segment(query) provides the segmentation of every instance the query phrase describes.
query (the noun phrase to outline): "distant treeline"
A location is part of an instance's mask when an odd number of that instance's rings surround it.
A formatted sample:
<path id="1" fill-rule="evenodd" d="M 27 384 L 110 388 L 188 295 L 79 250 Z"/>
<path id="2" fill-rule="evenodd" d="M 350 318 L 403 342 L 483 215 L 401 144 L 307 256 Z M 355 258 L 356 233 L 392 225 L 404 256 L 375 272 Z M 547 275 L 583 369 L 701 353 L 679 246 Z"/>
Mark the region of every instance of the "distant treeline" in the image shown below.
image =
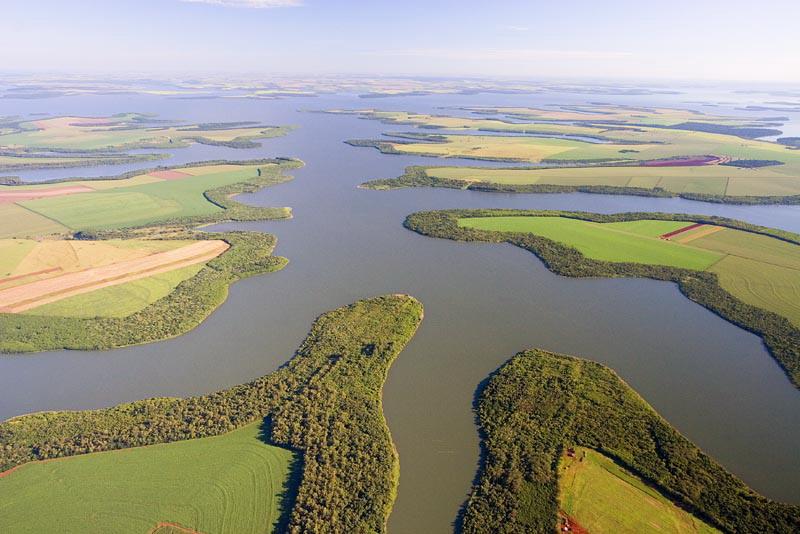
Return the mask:
<path id="1" fill-rule="evenodd" d="M 465 506 L 462 521 L 463 533 L 471 534 L 555 532 L 557 528 L 558 496 L 558 461 L 565 449 L 576 445 L 595 449 L 646 480 L 678 505 L 728 533 L 791 533 L 800 531 L 800 507 L 775 502 L 758 495 L 681 435 L 611 370 L 597 363 L 539 350 L 530 350 L 517 355 L 495 373 L 480 392 L 477 410 L 481 428 L 484 453 L 479 477 Z"/>
<path id="2" fill-rule="evenodd" d="M 762 227 L 736 220 L 713 216 L 658 213 L 642 213 L 598 214 L 583 212 L 496 209 L 492 210 L 453 210 L 420 212 L 409 215 L 404 222 L 405 227 L 424 235 L 466 241 L 481 241 L 495 243 L 507 242 L 528 250 L 538 256 L 549 269 L 559 275 L 577 277 L 638 277 L 675 282 L 684 295 L 731 322 L 760 336 L 772 355 L 782 367 L 794 385 L 800 388 L 800 330 L 784 317 L 745 303 L 723 289 L 714 273 L 666 266 L 604 261 L 587 258 L 575 248 L 534 234 L 490 231 L 461 227 L 456 223 L 460 217 L 515 216 L 557 216 L 603 223 L 647 219 L 683 221 L 718 225 L 762 234 L 800 245 L 800 236 L 794 233 Z"/>
<path id="3" fill-rule="evenodd" d="M 0 472 L 31 461 L 219 435 L 266 417 L 269 442 L 302 453 L 302 480 L 296 490 L 287 532 L 383 532 L 395 495 L 398 477 L 398 462 L 382 412 L 381 392 L 389 367 L 413 335 L 422 318 L 422 305 L 411 296 L 393 295 L 368 299 L 327 313 L 318 318 L 294 358 L 277 371 L 249 383 L 207 395 L 182 399 L 166 398 L 143 400 L 97 411 L 47 412 L 18 417 L 0 424 Z"/>
<path id="4" fill-rule="evenodd" d="M 795 205 L 800 204 L 800 195 L 774 196 L 734 196 L 693 193 L 676 193 L 659 188 L 645 188 L 622 186 L 531 184 L 503 184 L 485 181 L 475 182 L 442 178 L 429 175 L 427 169 L 436 167 L 410 166 L 405 169 L 404 174 L 396 178 L 370 180 L 360 185 L 365 189 L 387 190 L 408 187 L 438 187 L 487 192 L 508 193 L 571 193 L 576 192 L 598 194 L 630 195 L 652 197 L 679 197 L 684 199 L 716 203 L 753 205 L 758 204 L 782 204 Z M 760 163 L 769 160 L 747 160 L 756 163 L 751 166 L 764 166 Z M 514 167 L 514 169 L 525 169 L 534 167 Z M 535 169 L 543 170 L 539 166 Z"/>

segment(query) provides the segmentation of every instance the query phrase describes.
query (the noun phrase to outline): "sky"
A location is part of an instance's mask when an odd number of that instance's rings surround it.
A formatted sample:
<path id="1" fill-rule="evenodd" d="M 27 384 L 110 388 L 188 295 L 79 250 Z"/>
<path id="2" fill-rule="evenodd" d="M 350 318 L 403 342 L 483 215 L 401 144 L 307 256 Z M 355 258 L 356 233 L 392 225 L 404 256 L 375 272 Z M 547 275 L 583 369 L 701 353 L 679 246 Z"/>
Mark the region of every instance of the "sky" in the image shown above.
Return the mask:
<path id="1" fill-rule="evenodd" d="M 611 79 L 738 80 L 748 82 L 800 82 L 800 0 L 673 0 L 666 2 L 619 0 L 523 1 L 423 0 L 0 0 L 0 73 L 16 71 L 95 73 L 99 72 L 313 74 L 346 74 L 503 77 L 523 79 Z"/>

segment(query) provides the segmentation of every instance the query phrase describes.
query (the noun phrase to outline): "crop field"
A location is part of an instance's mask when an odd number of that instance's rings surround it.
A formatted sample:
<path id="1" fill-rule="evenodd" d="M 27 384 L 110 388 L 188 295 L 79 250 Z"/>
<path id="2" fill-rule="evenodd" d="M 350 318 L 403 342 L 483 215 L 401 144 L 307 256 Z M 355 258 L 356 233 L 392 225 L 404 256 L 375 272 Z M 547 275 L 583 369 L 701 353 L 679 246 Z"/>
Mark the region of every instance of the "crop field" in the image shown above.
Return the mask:
<path id="1" fill-rule="evenodd" d="M 110 532 L 143 534 L 161 527 L 158 532 L 180 532 L 180 527 L 202 533 L 267 533 L 273 531 L 285 505 L 282 501 L 294 456 L 289 450 L 265 444 L 260 435 L 260 424 L 252 424 L 224 435 L 116 451 L 95 453 L 48 461 L 27 463 L 0 478 L 0 491 L 5 495 L 0 505 L 0 531 L 20 533 L 65 532 L 102 533 Z"/>
<path id="2" fill-rule="evenodd" d="M 110 117 L 58 117 L 17 123 L 12 131 L 0 136 L 0 146 L 11 149 L 87 150 L 119 150 L 133 148 L 164 148 L 185 145 L 196 140 L 203 142 L 229 142 L 273 136 L 278 128 L 258 125 L 243 127 L 236 125 L 205 128 L 201 125 L 183 125 L 172 123 L 165 124 L 145 115 L 135 114 L 123 114 Z"/>
<path id="3" fill-rule="evenodd" d="M 572 246 L 589 258 L 613 262 L 630 262 L 704 270 L 716 273 L 723 288 L 744 302 L 786 317 L 795 325 L 800 326 L 800 246 L 764 235 L 712 225 L 693 225 L 688 222 L 645 220 L 611 223 L 596 223 L 562 217 L 503 216 L 465 218 L 459 219 L 459 226 L 493 231 L 533 233 Z M 691 227 L 688 231 L 668 235 L 683 227 Z"/>
<path id="4" fill-rule="evenodd" d="M 640 225 L 635 226 L 635 231 L 629 232 L 625 228 L 629 223 L 596 223 L 560 217 L 511 217 L 484 217 L 468 218 L 459 220 L 460 226 L 500 232 L 520 232 L 533 233 L 574 247 L 590 258 L 606 261 L 627 262 L 666 265 L 691 269 L 704 270 L 721 259 L 723 255 L 716 252 L 698 249 L 642 235 Z"/>
<path id="5" fill-rule="evenodd" d="M 787 169 L 782 166 L 767 167 L 757 170 L 715 165 L 693 167 L 676 166 L 672 167 L 648 167 L 636 166 L 529 169 L 503 169 L 467 167 L 431 167 L 424 169 L 427 175 L 441 179 L 463 181 L 467 183 L 485 182 L 506 185 L 534 185 L 634 187 L 653 190 L 657 188 L 674 193 L 702 193 L 725 196 L 745 196 L 800 195 L 800 180 L 786 174 Z"/>
<path id="6" fill-rule="evenodd" d="M 768 122 L 756 119 L 704 115 L 693 111 L 659 108 L 647 109 L 600 106 L 573 106 L 560 109 L 496 108 L 465 108 L 473 115 L 465 117 L 368 110 L 352 111 L 334 110 L 333 113 L 347 113 L 392 124 L 406 124 L 426 129 L 443 129 L 449 132 L 398 134 L 384 139 L 352 141 L 356 146 L 373 146 L 386 153 L 423 155 L 432 157 L 503 161 L 548 165 L 544 168 L 491 169 L 475 167 L 428 167 L 423 170 L 430 177 L 440 180 L 508 186 L 544 186 L 633 188 L 677 194 L 710 195 L 716 197 L 779 197 L 800 195 L 800 153 L 776 142 L 758 140 L 760 136 L 774 135 L 780 131 L 767 128 Z M 498 135 L 485 135 L 480 132 L 494 132 Z"/>
<path id="7" fill-rule="evenodd" d="M 74 317 L 78 318 L 111 317 L 120 318 L 129 316 L 143 309 L 147 306 L 170 294 L 182 282 L 194 276 L 203 268 L 204 264 L 196 264 L 117 285 L 109 286 L 39 306 L 21 313 L 44 316 Z"/>
<path id="8" fill-rule="evenodd" d="M 209 201 L 204 194 L 207 190 L 243 181 L 255 176 L 269 165 L 218 165 L 183 168 L 168 175 L 158 171 L 119 180 L 87 180 L 37 186 L 31 185 L 0 187 L 0 228 L 4 228 L 4 237 L 24 237 L 62 231 L 66 228 L 73 230 L 113 229 L 154 223 L 171 219 L 206 215 L 221 212 L 222 208 Z M 14 219 L 22 208 L 30 214 L 25 217 L 42 230 L 36 231 Z"/>
<path id="9" fill-rule="evenodd" d="M 0 244 L 0 310 L 7 313 L 29 312 L 38 315 L 55 315 L 71 317 L 125 317 L 167 295 L 181 282 L 197 274 L 204 263 L 224 252 L 229 247 L 225 242 L 217 240 L 197 241 L 163 240 L 54 241 L 2 240 Z"/>
<path id="10" fill-rule="evenodd" d="M 575 449 L 574 455 L 563 454 L 559 467 L 559 505 L 564 514 L 591 534 L 636 534 L 644 532 L 683 533 L 715 533 L 719 531 L 675 505 L 657 491 L 647 485 L 637 477 L 596 451 L 580 447 Z"/>

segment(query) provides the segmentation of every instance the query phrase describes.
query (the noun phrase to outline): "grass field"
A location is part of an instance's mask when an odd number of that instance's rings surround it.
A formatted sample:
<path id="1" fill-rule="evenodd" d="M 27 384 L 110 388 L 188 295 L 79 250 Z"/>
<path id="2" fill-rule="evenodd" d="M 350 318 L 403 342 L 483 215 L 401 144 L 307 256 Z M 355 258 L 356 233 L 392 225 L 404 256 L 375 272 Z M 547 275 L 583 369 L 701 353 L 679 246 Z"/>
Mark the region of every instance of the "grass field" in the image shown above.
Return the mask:
<path id="1" fill-rule="evenodd" d="M 614 262 L 630 262 L 678 267 L 697 270 L 706 270 L 718 274 L 720 285 L 727 291 L 744 302 L 784 316 L 794 324 L 800 327 L 800 246 L 767 236 L 744 231 L 707 225 L 663 239 L 658 237 L 691 224 L 679 221 L 644 220 L 614 223 L 596 223 L 562 217 L 505 216 L 465 218 L 459 220 L 459 226 L 501 232 L 530 232 L 572 246 L 589 258 Z"/>
<path id="2" fill-rule="evenodd" d="M 0 531 L 19 533 L 68 532 L 145 534 L 162 522 L 170 522 L 203 533 L 269 533 L 282 514 L 282 501 L 294 456 L 290 451 L 265 444 L 260 437 L 260 424 L 252 424 L 235 431 L 219 436 L 26 464 L 0 479 L 0 491 L 4 496 L 0 505 Z"/>
<path id="3" fill-rule="evenodd" d="M 468 218 L 459 220 L 459 226 L 493 231 L 534 233 L 576 248 L 588 257 L 600 260 L 618 262 L 629 262 L 664 265 L 700 270 L 704 270 L 721 259 L 723 255 L 716 252 L 698 249 L 643 235 L 643 228 L 648 227 L 640 221 L 633 223 L 633 231 L 627 231 L 626 227 L 632 223 L 596 223 L 560 217 L 512 217 L 484 217 Z M 652 221 L 653 228 L 661 227 L 663 221 Z M 662 226 L 671 229 L 672 224 Z"/>
<path id="4" fill-rule="evenodd" d="M 109 188 L 103 183 L 98 191 L 24 201 L 19 204 L 28 209 L 74 230 L 83 229 L 110 229 L 148 224 L 175 218 L 200 216 L 222 211 L 220 207 L 210 202 L 203 194 L 206 190 L 242 181 L 257 174 L 258 166 L 243 166 L 235 169 L 227 169 L 207 174 L 190 175 L 183 179 L 158 181 L 149 183 L 127 184 L 125 180 L 120 180 L 117 187 Z"/>
<path id="5" fill-rule="evenodd" d="M 15 237 L 26 237 L 56 234 L 62 234 L 69 231 L 66 227 L 48 218 L 33 212 L 25 208 L 12 203 L 0 203 L 0 239 Z"/>
<path id="6" fill-rule="evenodd" d="M 24 237 L 62 232 L 66 230 L 90 230 L 113 229 L 151 224 L 173 219 L 213 215 L 222 212 L 223 208 L 210 201 L 203 193 L 213 189 L 245 181 L 277 167 L 274 163 L 258 165 L 213 165 L 182 168 L 171 178 L 164 177 L 164 171 L 156 171 L 123 179 L 70 181 L 57 184 L 12 186 L 0 187 L 0 237 Z"/>
<path id="7" fill-rule="evenodd" d="M 563 454 L 559 467 L 559 504 L 562 511 L 591 534 L 637 534 L 645 532 L 676 533 L 715 533 L 719 531 L 680 508 L 635 476 L 598 452 L 578 446 L 573 457 Z"/>

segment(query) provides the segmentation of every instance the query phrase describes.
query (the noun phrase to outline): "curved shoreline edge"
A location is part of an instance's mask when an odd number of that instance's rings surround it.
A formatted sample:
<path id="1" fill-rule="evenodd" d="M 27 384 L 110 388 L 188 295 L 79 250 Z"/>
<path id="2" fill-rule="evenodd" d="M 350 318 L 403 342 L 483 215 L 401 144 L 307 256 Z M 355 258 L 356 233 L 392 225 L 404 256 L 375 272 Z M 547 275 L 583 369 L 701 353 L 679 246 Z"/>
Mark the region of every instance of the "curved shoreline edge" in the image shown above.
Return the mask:
<path id="1" fill-rule="evenodd" d="M 726 532 L 748 533 L 795 532 L 800 526 L 800 506 L 778 503 L 759 495 L 713 460 L 677 431 L 611 369 L 595 362 L 537 349 L 519 353 L 494 372 L 477 391 L 477 409 L 481 435 L 482 458 L 478 477 L 458 521 L 458 531 L 471 534 L 496 532 L 497 525 L 503 525 L 503 533 L 552 532 L 558 529 L 558 461 L 563 451 L 575 445 L 594 449 L 642 478 L 675 504 Z"/>
<path id="2" fill-rule="evenodd" d="M 32 352 L 63 349 L 102 350 L 160 341 L 181 335 L 195 328 L 226 300 L 229 286 L 241 279 L 282 269 L 289 261 L 285 258 L 272 255 L 277 241 L 274 235 L 258 232 L 231 231 L 212 235 L 229 243 L 229 250 L 211 261 L 194 276 L 181 283 L 173 292 L 132 315 L 121 318 L 81 318 L 11 314 L 0 314 L 0 353 Z M 206 191 L 204 197 L 222 210 L 210 215 L 167 220 L 132 228 L 94 232 L 78 231 L 73 238 L 90 240 L 152 238 L 206 239 L 209 234 L 196 230 L 200 226 L 223 222 L 243 222 L 287 218 L 291 216 L 291 208 L 263 208 L 240 203 L 231 198 L 237 194 L 254 192 L 292 179 L 285 171 L 301 167 L 303 161 L 290 159 L 264 159 L 224 163 L 232 165 L 276 165 L 265 169 L 261 176 L 250 177 L 239 182 Z M 200 166 L 204 163 L 195 163 L 160 170 Z M 127 173 L 116 179 L 123 179 L 144 172 L 135 170 L 135 174 Z"/>
<path id="3" fill-rule="evenodd" d="M 6 471 L 33 461 L 219 435 L 264 418 L 268 442 L 301 453 L 302 476 L 286 526 L 287 531 L 383 532 L 396 493 L 398 460 L 381 407 L 381 388 L 392 363 L 413 336 L 422 319 L 423 306 L 416 298 L 406 295 L 385 295 L 360 301 L 323 314 L 313 324 L 308 335 L 292 359 L 276 371 L 251 382 L 206 395 L 183 399 L 160 398 L 137 401 L 102 410 L 46 412 L 12 418 L 0 424 L 0 470 Z"/>
<path id="4" fill-rule="evenodd" d="M 700 215 L 656 213 L 641 213 L 600 214 L 581 212 L 534 210 L 472 209 L 419 212 L 409 215 L 404 222 L 405 227 L 422 235 L 461 241 L 476 241 L 492 243 L 508 243 L 532 252 L 555 274 L 573 277 L 635 277 L 674 282 L 685 296 L 728 321 L 761 337 L 769 352 L 781 367 L 794 386 L 800 389 L 800 330 L 784 317 L 743 302 L 723 289 L 714 273 L 656 265 L 608 262 L 588 258 L 574 248 L 534 234 L 487 231 L 461 227 L 457 223 L 458 218 L 504 216 L 557 216 L 601 223 L 639 220 L 643 219 L 674 220 L 717 225 L 762 234 L 800 245 L 800 236 L 789 232 L 762 227 L 731 219 Z"/>

